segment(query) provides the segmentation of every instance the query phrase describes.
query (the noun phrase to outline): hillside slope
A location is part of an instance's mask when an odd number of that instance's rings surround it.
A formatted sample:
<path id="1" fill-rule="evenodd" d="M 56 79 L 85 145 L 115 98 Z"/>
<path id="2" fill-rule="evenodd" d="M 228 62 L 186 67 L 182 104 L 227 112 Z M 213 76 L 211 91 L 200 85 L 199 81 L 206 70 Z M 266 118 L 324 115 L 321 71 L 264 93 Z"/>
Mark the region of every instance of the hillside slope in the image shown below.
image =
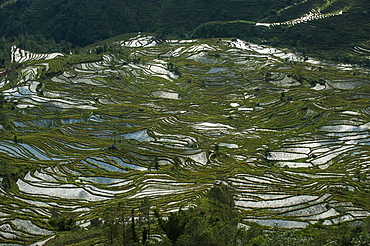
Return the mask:
<path id="1" fill-rule="evenodd" d="M 370 144 L 369 69 L 358 66 L 331 62 L 300 55 L 291 50 L 255 44 L 238 39 L 159 40 L 149 35 L 139 35 L 105 43 L 107 52 L 100 55 L 92 55 L 99 44 L 87 47 L 84 51 L 87 55 L 37 54 L 14 47 L 12 58 L 20 63 L 17 70 L 9 71 L 0 81 L 0 90 L 7 101 L 1 100 L 0 151 L 0 201 L 0 233 L 5 245 L 21 244 L 47 238 L 58 228 L 52 222 L 60 218 L 69 218 L 78 225 L 85 227 L 104 216 L 104 207 L 116 207 L 124 201 L 125 211 L 140 211 L 140 204 L 146 199 L 164 215 L 191 206 L 211 188 L 224 183 L 232 191 L 234 203 L 240 214 L 241 224 L 257 223 L 264 226 L 288 228 L 302 228 L 318 223 L 329 226 L 347 222 L 360 223 L 370 215 L 369 189 L 370 161 Z"/>
<path id="2" fill-rule="evenodd" d="M 58 42 L 62 40 L 68 41 L 81 46 L 109 37 L 124 33 L 143 31 L 170 33 L 182 35 L 202 23 L 214 20 L 224 20 L 241 19 L 256 20 L 266 17 L 266 12 L 272 8 L 279 8 L 285 5 L 285 1 L 263 0 L 250 0 L 246 1 L 220 0 L 211 1 L 203 0 L 170 0 L 166 1 L 154 0 L 127 0 L 123 1 L 115 0 L 100 1 L 96 0 L 55 0 L 51 1 L 45 0 L 19 0 L 14 3 L 8 5 L 0 10 L 0 35 L 9 36 L 25 33 L 32 34 L 40 32 L 48 38 L 53 38 Z"/>

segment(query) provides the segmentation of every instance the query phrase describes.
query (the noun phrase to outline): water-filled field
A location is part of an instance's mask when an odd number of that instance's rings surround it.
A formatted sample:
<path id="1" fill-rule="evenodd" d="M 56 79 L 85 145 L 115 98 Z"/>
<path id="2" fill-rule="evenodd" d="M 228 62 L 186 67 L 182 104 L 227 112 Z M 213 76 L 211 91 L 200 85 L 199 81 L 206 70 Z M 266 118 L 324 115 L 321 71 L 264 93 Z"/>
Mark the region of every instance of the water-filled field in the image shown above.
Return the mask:
<path id="1" fill-rule="evenodd" d="M 230 186 L 234 194 L 235 202 L 245 221 L 287 228 L 301 228 L 321 220 L 326 225 L 359 220 L 370 215 L 368 209 L 357 196 L 368 189 L 370 162 L 370 100 L 369 71 L 359 66 L 334 63 L 303 56 L 293 51 L 248 43 L 238 39 L 176 40 L 159 42 L 153 37 L 140 35 L 118 43 L 129 52 L 125 58 L 106 53 L 101 61 L 70 65 L 57 74 L 46 73 L 59 63 L 53 61 L 57 55 L 34 54 L 13 47 L 14 58 L 29 65 L 20 68 L 18 80 L 12 82 L 6 77 L 0 81 L 3 93 L 9 101 L 6 107 L 7 125 L 1 126 L 0 157 L 7 165 L 27 167 L 21 176 L 7 177 L 10 183 L 8 188 L 0 187 L 0 241 L 10 245 L 39 240 L 53 234 L 47 222 L 55 211 L 72 213 L 80 225 L 87 226 L 102 206 L 121 200 L 133 206 L 145 197 L 164 214 L 193 204 L 206 190 L 222 181 Z"/>

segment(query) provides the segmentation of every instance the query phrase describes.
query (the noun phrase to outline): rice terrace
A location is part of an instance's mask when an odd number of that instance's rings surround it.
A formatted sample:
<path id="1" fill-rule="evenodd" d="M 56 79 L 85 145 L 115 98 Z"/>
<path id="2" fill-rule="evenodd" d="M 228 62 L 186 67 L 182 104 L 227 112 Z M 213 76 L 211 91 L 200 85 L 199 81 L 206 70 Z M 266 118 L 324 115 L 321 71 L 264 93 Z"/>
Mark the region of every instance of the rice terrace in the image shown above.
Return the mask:
<path id="1" fill-rule="evenodd" d="M 301 14 L 288 21 L 267 19 L 245 23 L 238 21 L 207 22 L 200 25 L 186 38 L 167 38 L 150 32 L 136 32 L 115 37 L 79 48 L 79 52 L 36 52 L 11 44 L 9 60 L 14 66 L 3 69 L 0 73 L 0 245 L 62 245 L 51 240 L 64 236 L 57 233 L 77 228 L 82 231 L 100 224 L 105 226 L 102 233 L 93 234 L 73 245 L 184 245 L 180 235 L 172 237 L 166 226 L 180 211 L 192 211 L 199 207 L 216 222 L 238 218 L 237 228 L 261 228 L 267 231 L 303 230 L 315 226 L 363 225 L 370 215 L 369 177 L 370 171 L 370 69 L 367 64 L 328 59 L 287 47 L 233 37 L 203 37 L 199 34 L 227 26 L 252 25 L 273 32 L 275 28 L 289 28 L 342 15 L 353 8 L 338 0 Z M 357 57 L 368 59 L 370 52 L 370 42 L 362 41 L 346 51 Z M 229 245 L 268 245 L 257 234 L 248 244 L 237 243 Z M 1 1 L 1 8 L 14 5 L 18 1 Z M 312 1 L 298 1 L 297 8 Z M 124 237 L 129 237 L 138 244 L 130 244 Z M 290 11 L 288 7 L 279 11 Z"/>

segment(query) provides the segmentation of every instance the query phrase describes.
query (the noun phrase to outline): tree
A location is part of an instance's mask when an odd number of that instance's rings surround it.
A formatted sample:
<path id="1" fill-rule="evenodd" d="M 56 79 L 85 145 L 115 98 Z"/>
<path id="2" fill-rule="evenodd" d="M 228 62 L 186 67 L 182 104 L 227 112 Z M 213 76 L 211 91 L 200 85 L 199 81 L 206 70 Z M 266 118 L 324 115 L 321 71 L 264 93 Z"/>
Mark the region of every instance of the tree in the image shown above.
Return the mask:
<path id="1" fill-rule="evenodd" d="M 131 225 L 132 239 L 134 243 L 139 242 L 138 238 L 137 237 L 136 231 L 135 218 L 135 212 L 133 208 L 131 211 Z"/>
<path id="2" fill-rule="evenodd" d="M 142 239 L 142 243 L 144 244 L 150 236 L 151 223 L 150 216 L 150 201 L 148 197 L 144 197 L 142 201 L 141 200 L 140 208 L 139 210 L 142 216 Z"/>
<path id="3" fill-rule="evenodd" d="M 172 242 L 174 244 L 175 244 L 179 237 L 184 233 L 185 227 L 188 221 L 187 217 L 187 213 L 180 211 L 177 213 L 171 213 L 163 228 L 167 236 Z"/>
<path id="4" fill-rule="evenodd" d="M 4 189 L 8 189 L 11 188 L 12 184 L 10 176 L 11 178 L 12 174 L 12 171 L 9 166 L 9 164 L 2 160 L 0 160 L 0 173 L 2 177 L 1 185 Z"/>
<path id="5" fill-rule="evenodd" d="M 0 110 L 2 108 L 6 101 L 5 97 L 2 92 L 1 94 L 0 92 Z"/>
<path id="6" fill-rule="evenodd" d="M 175 244 L 177 246 L 189 246 L 204 245 L 202 246 L 211 245 L 216 245 L 216 243 L 213 237 L 212 236 L 212 232 L 208 229 L 209 225 L 205 219 L 204 217 L 196 216 L 195 216 L 188 221 L 184 229 L 184 233 L 180 236 Z"/>
<path id="7" fill-rule="evenodd" d="M 234 205 L 234 201 L 233 196 L 231 192 L 229 187 L 225 185 L 221 184 L 222 185 L 217 185 L 212 187 L 208 192 L 207 195 L 209 199 L 218 203 L 226 205 L 233 209 Z"/>
<path id="8" fill-rule="evenodd" d="M 159 164 L 159 160 L 157 156 L 156 156 L 154 160 L 152 160 L 151 165 L 152 166 L 153 166 L 156 171 L 158 171 L 160 167 Z"/>
<path id="9" fill-rule="evenodd" d="M 126 223 L 128 222 L 128 219 L 125 207 L 125 205 L 123 202 L 119 202 L 118 205 L 118 218 L 119 222 L 117 222 L 121 225 L 122 229 L 121 234 L 122 240 L 122 244 L 125 245 L 129 245 L 129 239 L 127 231 Z"/>
<path id="10" fill-rule="evenodd" d="M 73 217 L 71 216 L 62 215 L 58 213 L 58 216 L 53 215 L 49 218 L 48 222 L 52 228 L 53 227 L 56 231 L 71 231 L 76 226 Z"/>
<path id="11" fill-rule="evenodd" d="M 109 243 L 109 245 L 113 245 L 113 241 L 117 234 L 117 228 L 119 228 L 115 225 L 117 224 L 116 217 L 113 210 L 109 207 L 105 209 L 103 213 L 104 226 L 104 230 L 106 231 L 105 235 L 107 236 Z"/>
<path id="12" fill-rule="evenodd" d="M 173 163 L 176 169 L 181 167 L 182 163 L 181 159 L 177 156 L 176 155 L 173 159 L 174 162 Z"/>

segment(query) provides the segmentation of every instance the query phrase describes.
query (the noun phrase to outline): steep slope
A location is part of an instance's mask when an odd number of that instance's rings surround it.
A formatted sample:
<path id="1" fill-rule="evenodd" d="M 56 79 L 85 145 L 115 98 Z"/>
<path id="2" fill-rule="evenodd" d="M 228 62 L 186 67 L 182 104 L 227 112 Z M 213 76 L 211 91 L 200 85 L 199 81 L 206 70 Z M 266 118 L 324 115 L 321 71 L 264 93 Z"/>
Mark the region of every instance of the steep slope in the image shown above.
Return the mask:
<path id="1" fill-rule="evenodd" d="M 0 35 L 9 38 L 17 36 L 21 41 L 24 36 L 42 34 L 52 42 L 70 42 L 75 46 L 84 46 L 88 44 L 124 33 L 137 32 L 154 32 L 164 36 L 168 36 L 184 38 L 193 37 L 238 37 L 249 41 L 285 47 L 295 47 L 299 52 L 348 62 L 370 63 L 352 49 L 369 40 L 370 26 L 370 3 L 366 0 L 337 0 L 333 1 L 323 0 L 288 1 L 282 0 L 229 0 L 225 1 L 187 0 L 173 0 L 161 1 L 157 0 L 137 1 L 129 0 L 123 1 L 111 0 L 102 2 L 96 0 L 88 1 L 66 0 L 49 1 L 43 0 L 19 0 L 17 1 L 4 1 L 0 10 Z"/>
<path id="2" fill-rule="evenodd" d="M 113 43 L 106 41 L 106 45 L 116 48 L 116 53 L 107 53 L 99 57 L 66 56 L 47 60 L 30 61 L 36 57 L 52 57 L 18 50 L 23 66 L 1 79 L 0 89 L 8 101 L 2 110 L 6 118 L 0 129 L 1 137 L 0 143 L 1 169 L 6 171 L 1 180 L 0 233 L 4 244 L 21 244 L 44 239 L 53 233 L 50 218 L 63 215 L 72 217 L 80 226 L 88 226 L 93 219 L 101 218 L 105 204 L 115 206 L 123 200 L 128 208 L 138 210 L 142 200 L 149 197 L 152 207 L 158 208 L 164 214 L 190 206 L 210 188 L 224 182 L 233 190 L 236 205 L 245 223 L 255 222 L 262 225 L 289 228 L 301 228 L 321 221 L 325 225 L 362 220 L 370 215 L 369 190 L 369 111 L 369 70 L 359 66 L 329 62 L 299 55 L 290 50 L 249 43 L 239 39 L 159 40 L 152 36 L 140 35 Z M 100 47 L 96 44 L 86 48 L 86 54 Z"/>
<path id="3" fill-rule="evenodd" d="M 7 37 L 24 33 L 33 34 L 40 32 L 48 38 L 54 38 L 57 42 L 65 40 L 81 46 L 109 37 L 124 33 L 142 31 L 170 33 L 181 35 L 191 30 L 201 23 L 216 20 L 246 19 L 257 20 L 265 16 L 267 10 L 275 6 L 282 6 L 284 1 L 263 0 L 255 1 L 225 1 L 187 0 L 183 1 L 177 0 L 162 1 L 158 0 L 130 0 L 122 1 L 112 0 L 104 1 L 92 0 L 88 1 L 64 0 L 49 1 L 45 0 L 20 0 L 0 10 L 0 33 Z"/>

